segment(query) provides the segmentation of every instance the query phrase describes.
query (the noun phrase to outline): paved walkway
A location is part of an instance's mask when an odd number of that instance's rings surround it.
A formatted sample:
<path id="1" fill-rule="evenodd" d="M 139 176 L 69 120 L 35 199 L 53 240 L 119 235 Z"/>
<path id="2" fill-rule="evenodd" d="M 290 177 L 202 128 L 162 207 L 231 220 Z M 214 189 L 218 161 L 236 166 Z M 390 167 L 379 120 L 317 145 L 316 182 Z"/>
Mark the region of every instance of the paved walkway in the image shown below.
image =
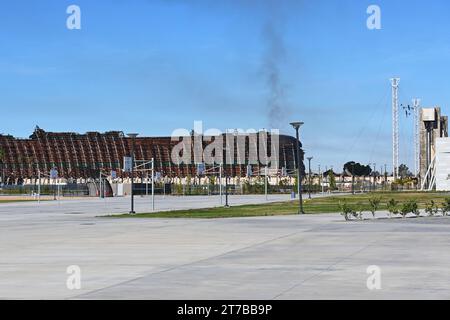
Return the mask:
<path id="1" fill-rule="evenodd" d="M 339 214 L 206 220 L 168 219 L 114 219 L 93 217 L 100 212 L 110 212 L 111 208 L 122 210 L 120 202 L 109 201 L 103 208 L 99 199 L 91 202 L 52 204 L 47 203 L 37 207 L 31 204 L 0 205 L 0 299 L 23 298 L 53 299 L 305 299 L 404 299 L 450 299 L 450 250 L 450 218 L 433 218 L 383 220 L 345 223 Z M 382 291 L 367 290 L 367 267 L 372 265 L 380 266 Z M 66 286 L 67 277 L 66 270 L 71 264 L 81 267 L 81 290 L 69 290 Z M 147 206 L 146 200 L 142 200 L 141 209 Z M 91 209 L 96 213 L 85 213 Z"/>

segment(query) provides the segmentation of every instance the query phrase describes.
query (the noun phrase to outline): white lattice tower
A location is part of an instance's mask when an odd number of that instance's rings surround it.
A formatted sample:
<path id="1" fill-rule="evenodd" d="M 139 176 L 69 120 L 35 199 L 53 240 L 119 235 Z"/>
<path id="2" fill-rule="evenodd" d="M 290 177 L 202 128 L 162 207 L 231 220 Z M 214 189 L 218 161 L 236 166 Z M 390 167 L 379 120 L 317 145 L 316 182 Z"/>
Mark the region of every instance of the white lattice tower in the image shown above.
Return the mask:
<path id="1" fill-rule="evenodd" d="M 414 145 L 415 167 L 415 172 L 416 176 L 419 176 L 420 170 L 420 104 L 421 100 L 417 98 L 413 99 L 414 121 Z"/>
<path id="2" fill-rule="evenodd" d="M 400 78 L 393 78 L 389 80 L 391 80 L 392 90 L 392 112 L 393 146 L 392 144 L 393 150 L 393 176 L 396 180 L 398 178 L 399 158 L 399 123 L 398 100 L 398 90 L 399 86 Z"/>

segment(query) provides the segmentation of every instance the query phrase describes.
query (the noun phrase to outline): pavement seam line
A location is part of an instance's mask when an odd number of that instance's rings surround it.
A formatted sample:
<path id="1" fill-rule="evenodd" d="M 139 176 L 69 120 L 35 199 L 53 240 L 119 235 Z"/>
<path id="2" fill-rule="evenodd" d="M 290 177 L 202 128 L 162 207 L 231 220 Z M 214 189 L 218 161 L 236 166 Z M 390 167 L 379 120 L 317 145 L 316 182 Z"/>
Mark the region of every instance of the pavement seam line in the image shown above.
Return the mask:
<path id="1" fill-rule="evenodd" d="M 163 270 L 155 272 L 151 272 L 145 275 L 138 277 L 102 288 L 98 289 L 79 295 L 67 299 L 75 299 L 90 295 L 99 292 L 119 286 L 130 283 L 148 276 L 153 275 L 164 273 L 172 271 L 176 269 L 182 268 L 193 265 L 213 259 L 219 258 L 230 254 L 245 250 L 269 243 L 275 241 L 293 236 L 303 232 L 311 231 L 318 227 L 307 230 L 298 231 L 288 234 L 284 235 L 274 238 L 262 241 L 262 242 L 255 243 L 248 246 L 237 249 L 232 250 L 221 254 L 209 257 L 195 261 L 179 265 Z"/>
<path id="2" fill-rule="evenodd" d="M 375 244 L 381 240 L 377 239 L 368 244 L 354 252 L 340 259 L 334 263 L 329 265 L 326 269 L 319 272 L 305 279 L 285 290 L 280 293 L 272 298 L 271 300 L 275 300 L 287 293 L 300 286 L 314 278 L 319 276 L 322 274 L 330 271 L 332 267 L 334 267 L 351 257 L 352 257 L 357 254 L 374 245 Z M 398 228 L 390 232 L 395 232 L 401 229 L 399 228 Z"/>

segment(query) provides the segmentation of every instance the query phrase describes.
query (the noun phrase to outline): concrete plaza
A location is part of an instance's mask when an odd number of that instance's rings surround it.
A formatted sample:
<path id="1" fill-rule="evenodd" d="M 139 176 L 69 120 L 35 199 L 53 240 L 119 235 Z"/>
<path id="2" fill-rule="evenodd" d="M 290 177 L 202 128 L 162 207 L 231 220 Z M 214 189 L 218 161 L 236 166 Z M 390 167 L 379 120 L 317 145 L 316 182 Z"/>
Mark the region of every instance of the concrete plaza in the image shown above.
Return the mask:
<path id="1" fill-rule="evenodd" d="M 394 219 L 345 223 L 340 214 L 202 220 L 172 219 L 114 219 L 96 217 L 101 214 L 126 212 L 129 207 L 129 199 L 95 199 L 54 202 L 0 204 L 0 299 L 295 299 L 450 299 L 450 218 Z M 192 208 L 216 205 L 219 199 L 192 197 L 162 199 L 158 197 L 157 202 L 160 209 Z M 75 264 L 81 268 L 81 290 L 69 290 L 66 285 L 67 267 Z M 370 291 L 367 287 L 367 266 L 378 265 L 381 271 L 381 290 Z M 263 202 L 263 197 L 231 197 L 233 204 Z M 137 211 L 149 211 L 149 199 L 137 199 Z M 287 196 L 271 197 L 271 201 L 288 200 Z"/>

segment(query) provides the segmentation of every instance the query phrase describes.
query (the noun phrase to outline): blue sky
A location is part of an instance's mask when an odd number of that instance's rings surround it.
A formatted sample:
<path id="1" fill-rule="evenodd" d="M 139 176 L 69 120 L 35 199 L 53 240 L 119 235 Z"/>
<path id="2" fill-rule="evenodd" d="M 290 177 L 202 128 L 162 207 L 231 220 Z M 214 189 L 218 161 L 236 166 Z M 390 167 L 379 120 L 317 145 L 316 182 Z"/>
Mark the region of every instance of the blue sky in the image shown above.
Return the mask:
<path id="1" fill-rule="evenodd" d="M 0 15 L 0 103 L 2 114 L 0 132 L 22 137 L 30 135 L 35 125 L 49 131 L 103 131 L 112 130 L 135 131 L 147 136 L 168 135 L 176 128 L 192 128 L 195 120 L 203 120 L 205 128 L 270 128 L 275 125 L 285 133 L 293 133 L 287 123 L 297 119 L 305 122 L 301 135 L 307 153 L 315 157 L 314 168 L 319 165 L 341 169 L 344 162 L 352 160 L 364 163 L 391 164 L 391 122 L 389 78 L 395 75 L 401 77 L 400 103 L 407 104 L 416 96 L 421 98 L 424 106 L 439 105 L 448 115 L 450 60 L 450 3 L 445 0 L 415 1 L 400 0 L 392 1 L 319 0 L 315 1 L 199 0 L 95 0 L 49 0 L 31 1 L 17 0 L 2 3 Z M 401 114 L 400 161 L 413 167 L 412 119 L 407 119 Z M 268 84 L 267 63 L 275 63 L 280 94 L 275 122 L 269 106 L 272 89 Z M 366 25 L 366 9 L 371 4 L 380 5 L 382 13 L 382 30 L 367 30 Z M 66 8 L 73 3 L 81 7 L 82 30 L 66 29 Z M 276 33 L 275 41 L 267 36 L 267 25 Z"/>

